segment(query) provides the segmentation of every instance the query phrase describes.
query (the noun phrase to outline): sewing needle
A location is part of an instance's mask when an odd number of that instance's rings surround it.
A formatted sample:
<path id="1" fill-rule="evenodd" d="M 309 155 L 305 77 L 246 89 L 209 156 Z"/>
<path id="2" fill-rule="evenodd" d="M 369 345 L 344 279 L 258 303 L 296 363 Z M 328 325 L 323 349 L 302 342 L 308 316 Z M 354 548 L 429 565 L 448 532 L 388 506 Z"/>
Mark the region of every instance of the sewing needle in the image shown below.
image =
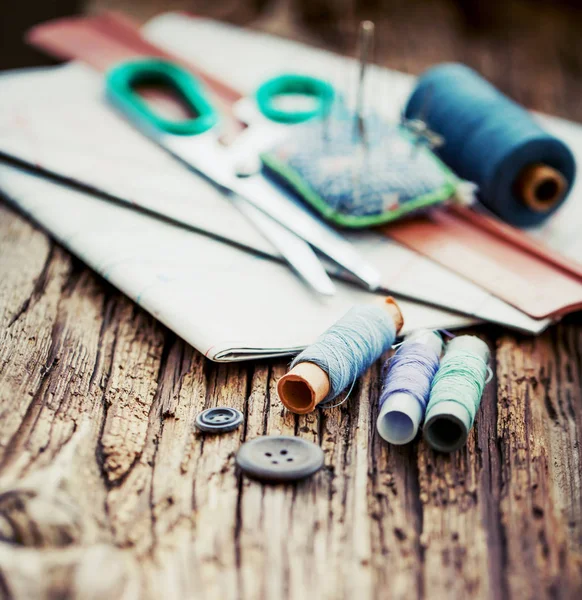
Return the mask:
<path id="1" fill-rule="evenodd" d="M 369 58 L 373 51 L 375 31 L 375 26 L 372 21 L 367 20 L 360 22 L 358 47 L 359 53 L 359 76 L 357 89 L 356 108 L 356 114 L 358 135 L 364 146 L 367 145 L 366 127 L 365 118 L 365 79 Z"/>

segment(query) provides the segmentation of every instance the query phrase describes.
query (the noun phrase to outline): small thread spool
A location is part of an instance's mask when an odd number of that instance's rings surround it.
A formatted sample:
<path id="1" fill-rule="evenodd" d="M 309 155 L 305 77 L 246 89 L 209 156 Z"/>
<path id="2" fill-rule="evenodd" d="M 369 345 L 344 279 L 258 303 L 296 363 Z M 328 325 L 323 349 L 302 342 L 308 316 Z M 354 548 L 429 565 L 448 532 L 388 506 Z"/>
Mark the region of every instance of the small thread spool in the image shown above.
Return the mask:
<path id="1" fill-rule="evenodd" d="M 421 76 L 406 106 L 405 115 L 408 119 L 418 118 L 421 113 L 429 128 L 443 137 L 445 142 L 436 152 L 443 161 L 461 177 L 477 184 L 479 188 L 479 197 L 483 204 L 508 223 L 519 226 L 529 226 L 540 224 L 565 200 L 574 180 L 576 168 L 574 156 L 564 142 L 543 130 L 529 112 L 508 98 L 473 70 L 461 64 L 442 64 L 429 70 Z"/>
<path id="2" fill-rule="evenodd" d="M 415 438 L 424 415 L 429 396 L 432 381 L 438 369 L 443 346 L 443 341 L 438 333 L 427 330 L 421 330 L 408 336 L 394 355 L 385 364 L 382 390 L 379 398 L 380 409 L 377 421 L 377 429 L 380 436 L 389 443 L 400 445 L 408 443 Z"/>
<path id="3" fill-rule="evenodd" d="M 480 404 L 487 377 L 490 353 L 487 344 L 475 336 L 459 336 L 448 343 L 438 371 L 433 381 L 426 412 L 423 430 L 424 438 L 431 447 L 442 452 L 452 452 L 465 444 Z"/>
<path id="4" fill-rule="evenodd" d="M 278 394 L 285 407 L 296 414 L 305 414 L 313 411 L 319 403 L 332 401 L 370 367 L 393 343 L 403 324 L 403 318 L 400 310 L 393 298 L 388 297 L 379 304 L 355 306 L 341 319 L 321 336 L 316 343 L 310 346 L 296 357 L 292 363 L 290 371 L 279 380 L 277 387 Z"/>

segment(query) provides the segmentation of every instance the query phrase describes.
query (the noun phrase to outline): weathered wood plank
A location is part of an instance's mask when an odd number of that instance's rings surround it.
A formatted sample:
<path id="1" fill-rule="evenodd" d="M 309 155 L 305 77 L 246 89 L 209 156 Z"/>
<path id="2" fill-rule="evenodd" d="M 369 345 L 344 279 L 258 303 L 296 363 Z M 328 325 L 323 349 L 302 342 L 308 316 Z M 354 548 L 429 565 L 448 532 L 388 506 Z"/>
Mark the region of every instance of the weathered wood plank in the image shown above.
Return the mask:
<path id="1" fill-rule="evenodd" d="M 285 372 L 285 360 L 243 365 L 213 365 L 96 276 L 2 202 L 0 214 L 0 597 L 158 598 L 324 598 L 579 598 L 582 593 L 582 323 L 576 317 L 533 340 L 490 328 L 480 330 L 494 346 L 494 373 L 466 448 L 449 457 L 435 454 L 421 441 L 404 448 L 387 447 L 376 433 L 379 365 L 359 383 L 346 404 L 299 418 L 285 412 L 275 393 L 276 380 Z M 416 73 L 437 60 L 467 60 L 527 105 L 582 120 L 578 97 L 582 82 L 576 22 L 539 6 L 544 22 L 544 44 L 535 33 L 540 17 L 520 4 L 506 3 L 519 18 L 488 34 L 468 32 L 451 2 L 416 3 L 394 0 L 389 16 L 378 19 L 380 63 Z M 273 434 L 299 435 L 322 445 L 326 466 L 310 480 L 296 485 L 265 486 L 244 477 L 235 468 L 234 453 L 246 439 Z M 296 19 L 276 24 L 271 16 L 255 25 L 352 51 L 355 22 L 341 14 L 323 38 Z M 244 412 L 245 425 L 226 436 L 201 435 L 193 426 L 198 411 L 225 403 Z M 255 11 L 241 6 L 227 16 L 240 23 L 255 17 Z M 156 12 L 157 3 L 139 6 L 143 17 Z"/>
<path id="2" fill-rule="evenodd" d="M 500 512 L 507 546 L 508 576 L 508 587 L 513 596 L 533 598 L 540 595 L 569 597 L 569 590 L 580 589 L 580 578 L 575 566 L 580 550 L 579 545 L 573 557 L 569 560 L 567 523 L 560 516 L 556 501 L 552 465 L 549 456 L 552 413 L 544 380 L 555 363 L 555 345 L 550 343 L 551 332 L 535 340 L 519 340 L 502 336 L 498 350 L 498 436 L 502 458 Z M 562 448 L 562 453 L 579 454 L 576 447 Z M 578 484 L 576 504 L 580 502 L 580 489 Z M 577 389 L 577 403 L 580 404 L 580 390 Z M 579 471 L 572 475 L 575 480 L 579 478 Z"/>
<path id="3" fill-rule="evenodd" d="M 50 258 L 57 266 L 47 269 L 42 291 L 16 321 L 46 327 L 52 367 L 37 386 L 37 397 L 5 456 L 0 476 L 0 531 L 5 542 L 15 543 L 26 553 L 39 546 L 53 550 L 32 560 L 34 574 L 11 569 L 12 561 L 0 553 L 0 566 L 9 589 L 26 589 L 28 579 L 49 572 L 71 593 L 77 591 L 74 573 L 85 568 L 88 548 L 119 548 L 124 557 L 111 575 L 107 561 L 101 563 L 104 589 L 183 597 L 195 588 L 226 597 L 300 597 L 307 588 L 323 598 L 426 595 L 428 590 L 457 597 L 535 596 L 537 590 L 573 597 L 580 584 L 580 453 L 578 441 L 581 416 L 579 374 L 581 336 L 578 325 L 560 326 L 534 341 L 505 335 L 498 340 L 497 365 L 499 404 L 495 402 L 495 386 L 490 386 L 466 449 L 451 457 L 437 456 L 422 443 L 403 449 L 387 448 L 374 432 L 379 367 L 366 377 L 343 406 L 299 418 L 286 413 L 275 395 L 275 383 L 286 367 L 282 361 L 253 366 L 210 364 L 90 272 L 77 270 L 66 254 L 55 247 Z M 326 468 L 311 480 L 295 486 L 264 486 L 237 475 L 233 457 L 240 443 L 259 434 L 297 434 L 323 444 Z M 193 429 L 194 416 L 203 408 L 223 403 L 245 411 L 246 426 L 228 436 L 204 436 Z M 120 432 L 116 445 L 103 443 L 112 432 Z M 116 429 L 110 410 L 120 401 Z M 120 458 L 112 462 L 105 448 L 113 448 Z M 2 377 L 18 362 L 3 363 Z M 11 398 L 3 397 L 4 410 L 13 408 Z M 47 327 L 46 306 L 52 306 L 52 319 Z M 23 325 L 17 344 L 28 335 Z"/>

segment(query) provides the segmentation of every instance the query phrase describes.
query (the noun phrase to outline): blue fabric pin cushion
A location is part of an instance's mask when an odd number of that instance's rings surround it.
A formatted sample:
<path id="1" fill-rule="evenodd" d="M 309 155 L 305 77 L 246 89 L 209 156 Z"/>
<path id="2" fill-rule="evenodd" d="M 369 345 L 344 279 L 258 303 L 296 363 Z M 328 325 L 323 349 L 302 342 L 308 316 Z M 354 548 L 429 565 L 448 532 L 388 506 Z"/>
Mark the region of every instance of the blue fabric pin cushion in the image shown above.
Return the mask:
<path id="1" fill-rule="evenodd" d="M 302 124 L 290 126 L 290 135 L 280 144 L 261 156 L 266 172 L 292 189 L 325 218 L 341 227 L 364 228 L 383 224 L 446 201 L 454 196 L 460 181 L 425 145 L 416 143 L 413 135 L 402 125 L 386 123 L 374 114 L 366 118 L 366 140 L 360 139 L 354 114 L 344 109 L 339 112 L 335 109 L 327 119 L 312 120 Z"/>

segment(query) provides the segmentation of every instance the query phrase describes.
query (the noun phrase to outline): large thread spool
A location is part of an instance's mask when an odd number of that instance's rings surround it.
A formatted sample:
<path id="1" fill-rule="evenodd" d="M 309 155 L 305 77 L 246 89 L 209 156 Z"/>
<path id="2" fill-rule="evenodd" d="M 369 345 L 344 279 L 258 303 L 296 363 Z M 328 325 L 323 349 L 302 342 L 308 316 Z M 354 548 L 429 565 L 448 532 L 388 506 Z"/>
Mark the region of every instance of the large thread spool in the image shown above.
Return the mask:
<path id="1" fill-rule="evenodd" d="M 405 115 L 409 119 L 422 118 L 432 130 L 443 136 L 445 143 L 436 152 L 459 176 L 478 184 L 482 203 L 508 223 L 519 226 L 528 226 L 539 224 L 559 207 L 571 189 L 575 174 L 575 162 L 572 152 L 563 142 L 543 130 L 526 110 L 505 96 L 470 68 L 460 64 L 444 64 L 431 69 L 421 76 L 406 106 Z"/>
<path id="2" fill-rule="evenodd" d="M 461 447 L 466 441 L 480 404 L 487 377 L 490 352 L 487 344 L 477 337 L 468 335 L 455 338 L 448 343 L 438 371 L 432 382 L 429 401 L 427 406 L 423 431 L 424 438 L 431 447 L 442 452 L 451 452 Z"/>
<path id="3" fill-rule="evenodd" d="M 387 360 L 384 367 L 383 384 L 379 400 L 380 409 L 377 421 L 377 429 L 380 436 L 388 442 L 397 445 L 406 444 L 414 439 L 424 415 L 430 392 L 432 381 L 438 369 L 443 345 L 441 336 L 434 331 L 420 330 L 409 335 L 391 358 Z"/>
<path id="4" fill-rule="evenodd" d="M 383 353 L 390 348 L 403 324 L 403 319 L 399 307 L 391 297 L 382 300 L 380 305 L 356 305 L 343 317 L 293 360 L 290 371 L 279 380 L 277 387 L 279 397 L 288 410 L 300 414 L 312 412 L 318 404 L 330 402 L 356 381 Z"/>

